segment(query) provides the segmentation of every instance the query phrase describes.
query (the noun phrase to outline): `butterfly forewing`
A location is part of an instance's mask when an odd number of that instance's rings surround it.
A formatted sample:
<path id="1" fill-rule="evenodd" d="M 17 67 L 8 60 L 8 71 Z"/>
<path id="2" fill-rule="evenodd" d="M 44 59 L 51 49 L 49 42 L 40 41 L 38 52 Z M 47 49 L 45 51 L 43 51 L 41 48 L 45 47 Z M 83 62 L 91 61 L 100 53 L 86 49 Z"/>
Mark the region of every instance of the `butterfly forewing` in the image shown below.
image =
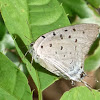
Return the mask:
<path id="1" fill-rule="evenodd" d="M 83 72 L 84 63 L 84 59 L 89 50 L 89 49 L 91 45 L 95 39 L 98 33 L 98 25 L 94 24 L 79 24 L 81 25 L 76 25 L 62 28 L 55 30 L 45 34 L 37 39 L 33 47 L 34 49 L 35 55 L 38 55 L 38 61 L 35 57 L 34 59 L 39 62 L 38 63 L 48 70 L 55 74 L 59 76 L 66 77 L 68 77 L 73 80 L 79 81 L 80 74 Z"/>

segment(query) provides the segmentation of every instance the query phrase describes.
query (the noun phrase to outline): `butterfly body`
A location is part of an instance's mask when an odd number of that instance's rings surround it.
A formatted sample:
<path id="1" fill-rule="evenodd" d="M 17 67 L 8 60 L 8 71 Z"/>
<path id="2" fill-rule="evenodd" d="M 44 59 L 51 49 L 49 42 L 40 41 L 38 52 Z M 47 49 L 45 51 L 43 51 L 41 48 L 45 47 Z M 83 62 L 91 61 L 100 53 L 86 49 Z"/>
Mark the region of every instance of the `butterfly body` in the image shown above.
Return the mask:
<path id="1" fill-rule="evenodd" d="M 43 35 L 39 37 L 31 47 L 31 49 L 32 59 L 33 59 L 43 67 L 50 71 L 51 72 L 66 79 L 68 78 L 75 81 L 81 82 L 86 75 L 84 72 L 84 61 L 85 57 L 88 52 L 91 45 L 96 38 L 98 33 L 98 25 L 94 24 L 81 24 L 79 25 L 75 25 L 62 28 L 52 31 Z"/>

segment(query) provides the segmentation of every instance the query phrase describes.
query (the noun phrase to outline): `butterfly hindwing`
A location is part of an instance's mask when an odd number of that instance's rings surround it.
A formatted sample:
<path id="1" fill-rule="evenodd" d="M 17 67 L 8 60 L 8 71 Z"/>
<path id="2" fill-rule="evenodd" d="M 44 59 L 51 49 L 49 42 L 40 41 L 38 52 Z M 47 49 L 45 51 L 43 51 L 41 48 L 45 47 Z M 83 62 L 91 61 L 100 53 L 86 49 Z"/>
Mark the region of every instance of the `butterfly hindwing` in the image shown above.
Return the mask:
<path id="1" fill-rule="evenodd" d="M 72 79 L 73 80 L 79 81 L 80 75 L 83 71 L 84 63 L 84 59 L 89 50 L 89 49 L 91 45 L 95 39 L 98 33 L 98 25 L 94 24 L 82 24 L 78 25 L 70 26 L 58 29 L 45 34 L 37 39 L 33 47 L 34 49 L 34 54 L 37 55 L 38 55 L 38 60 L 37 60 L 40 64 L 41 65 L 48 70 L 59 76 L 65 77 L 66 76 Z M 35 57 L 34 59 L 36 59 Z"/>

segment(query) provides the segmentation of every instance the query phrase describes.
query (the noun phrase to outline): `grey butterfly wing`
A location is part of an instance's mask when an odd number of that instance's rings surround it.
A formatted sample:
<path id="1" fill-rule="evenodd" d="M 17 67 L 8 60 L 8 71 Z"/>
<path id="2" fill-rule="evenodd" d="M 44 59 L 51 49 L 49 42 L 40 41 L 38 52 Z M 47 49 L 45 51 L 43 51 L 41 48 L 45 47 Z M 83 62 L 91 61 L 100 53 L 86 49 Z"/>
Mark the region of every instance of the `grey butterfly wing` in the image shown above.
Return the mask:
<path id="1" fill-rule="evenodd" d="M 43 67 L 57 75 L 66 78 L 66 76 L 73 80 L 79 81 L 80 75 L 83 71 L 84 61 L 85 56 L 88 52 L 91 45 L 95 39 L 98 33 L 98 25 L 92 24 L 79 24 L 81 25 L 76 25 L 62 28 L 58 29 L 43 35 L 44 36 L 39 37 L 35 43 L 33 47 L 34 49 L 34 54 L 33 56 L 36 61 L 40 63 Z M 36 57 L 38 54 L 38 60 Z"/>

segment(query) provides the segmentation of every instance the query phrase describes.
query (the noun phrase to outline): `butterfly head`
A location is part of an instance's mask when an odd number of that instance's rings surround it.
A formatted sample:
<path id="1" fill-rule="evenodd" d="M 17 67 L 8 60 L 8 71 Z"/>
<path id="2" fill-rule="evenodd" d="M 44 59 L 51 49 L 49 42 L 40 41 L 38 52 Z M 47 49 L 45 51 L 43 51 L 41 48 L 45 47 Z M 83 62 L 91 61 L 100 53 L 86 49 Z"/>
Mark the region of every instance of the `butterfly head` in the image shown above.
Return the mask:
<path id="1" fill-rule="evenodd" d="M 34 58 L 35 62 L 39 62 L 38 61 L 39 56 L 36 51 L 37 50 L 35 46 L 35 43 L 33 41 L 30 45 L 29 53 L 32 55 L 32 62 Z"/>

